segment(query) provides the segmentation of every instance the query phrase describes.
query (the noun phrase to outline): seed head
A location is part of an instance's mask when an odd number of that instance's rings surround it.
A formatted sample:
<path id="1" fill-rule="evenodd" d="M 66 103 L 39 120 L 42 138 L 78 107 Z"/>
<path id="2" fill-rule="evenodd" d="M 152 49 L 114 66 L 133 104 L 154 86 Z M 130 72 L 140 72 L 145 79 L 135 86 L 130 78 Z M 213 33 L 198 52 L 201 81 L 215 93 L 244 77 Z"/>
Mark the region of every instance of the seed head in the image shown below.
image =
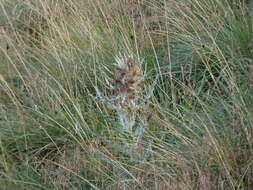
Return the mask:
<path id="1" fill-rule="evenodd" d="M 139 86 L 142 81 L 143 81 L 143 75 L 141 71 L 140 64 L 140 63 L 133 58 L 129 56 L 120 56 L 122 57 L 117 57 L 116 62 L 117 60 L 117 67 L 114 74 L 114 92 L 118 95 L 124 95 L 125 98 L 129 100 L 137 99 L 137 97 L 139 93 Z"/>

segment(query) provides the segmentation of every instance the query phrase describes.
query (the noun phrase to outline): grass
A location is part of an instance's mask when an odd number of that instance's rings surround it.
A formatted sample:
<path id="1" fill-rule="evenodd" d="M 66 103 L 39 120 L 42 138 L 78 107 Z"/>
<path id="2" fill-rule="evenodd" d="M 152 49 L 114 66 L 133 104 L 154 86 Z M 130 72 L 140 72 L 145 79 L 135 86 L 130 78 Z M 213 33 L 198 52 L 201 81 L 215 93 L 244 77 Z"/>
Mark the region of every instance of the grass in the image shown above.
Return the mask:
<path id="1" fill-rule="evenodd" d="M 204 190 L 221 189 L 250 190 L 253 184 L 252 152 L 253 106 L 253 53 L 253 18 L 251 1 L 235 0 L 186 0 L 180 1 L 164 0 L 132 1 L 115 0 L 75 1 L 67 0 L 55 1 L 51 0 L 39 1 L 0 0 L 0 171 L 0 189 L 26 190 L 49 189 L 74 189 L 139 189 Z"/>

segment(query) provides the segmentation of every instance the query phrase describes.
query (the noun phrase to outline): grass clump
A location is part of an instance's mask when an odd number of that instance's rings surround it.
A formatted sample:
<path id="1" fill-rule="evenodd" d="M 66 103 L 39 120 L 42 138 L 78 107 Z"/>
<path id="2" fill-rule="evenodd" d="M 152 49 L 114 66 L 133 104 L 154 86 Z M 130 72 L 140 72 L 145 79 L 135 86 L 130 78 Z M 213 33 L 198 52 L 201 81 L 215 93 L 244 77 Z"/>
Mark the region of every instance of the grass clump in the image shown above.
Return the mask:
<path id="1" fill-rule="evenodd" d="M 219 189 L 252 189 L 252 134 L 253 118 L 252 114 L 253 70 L 253 40 L 252 5 L 251 1 L 235 0 L 208 0 L 174 1 L 170 0 L 126 1 L 121 0 L 71 1 L 37 1 L 0 0 L 0 181 L 0 189 L 165 189 L 202 189 L 206 190 Z"/>

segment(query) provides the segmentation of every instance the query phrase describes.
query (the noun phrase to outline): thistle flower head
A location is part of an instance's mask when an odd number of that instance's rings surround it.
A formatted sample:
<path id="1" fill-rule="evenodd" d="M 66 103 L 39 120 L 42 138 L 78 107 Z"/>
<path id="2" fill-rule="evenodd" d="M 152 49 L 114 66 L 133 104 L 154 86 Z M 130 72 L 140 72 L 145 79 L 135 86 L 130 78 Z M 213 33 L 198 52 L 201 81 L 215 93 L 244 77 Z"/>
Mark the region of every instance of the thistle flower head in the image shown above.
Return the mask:
<path id="1" fill-rule="evenodd" d="M 116 57 L 117 66 L 114 75 L 114 92 L 118 95 L 125 97 L 125 100 L 135 100 L 137 99 L 140 92 L 139 88 L 140 84 L 143 80 L 143 74 L 141 70 L 141 64 L 131 56 L 127 56 L 125 55 L 123 56 Z"/>

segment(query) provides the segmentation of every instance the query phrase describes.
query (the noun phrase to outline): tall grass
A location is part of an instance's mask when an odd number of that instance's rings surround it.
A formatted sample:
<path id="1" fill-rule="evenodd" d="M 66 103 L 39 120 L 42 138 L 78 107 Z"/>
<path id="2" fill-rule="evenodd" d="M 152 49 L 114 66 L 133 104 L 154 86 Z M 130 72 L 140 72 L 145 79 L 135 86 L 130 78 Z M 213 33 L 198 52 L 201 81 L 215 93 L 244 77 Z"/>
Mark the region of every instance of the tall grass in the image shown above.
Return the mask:
<path id="1" fill-rule="evenodd" d="M 252 5 L 251 1 L 235 0 L 184 0 L 180 1 L 168 0 L 105 0 L 81 1 L 61 0 L 34 1 L 0 0 L 0 171 L 0 189 L 32 189 L 165 189 L 199 190 L 226 189 L 251 189 L 253 185 L 252 155 L 253 97 L 253 24 Z"/>

